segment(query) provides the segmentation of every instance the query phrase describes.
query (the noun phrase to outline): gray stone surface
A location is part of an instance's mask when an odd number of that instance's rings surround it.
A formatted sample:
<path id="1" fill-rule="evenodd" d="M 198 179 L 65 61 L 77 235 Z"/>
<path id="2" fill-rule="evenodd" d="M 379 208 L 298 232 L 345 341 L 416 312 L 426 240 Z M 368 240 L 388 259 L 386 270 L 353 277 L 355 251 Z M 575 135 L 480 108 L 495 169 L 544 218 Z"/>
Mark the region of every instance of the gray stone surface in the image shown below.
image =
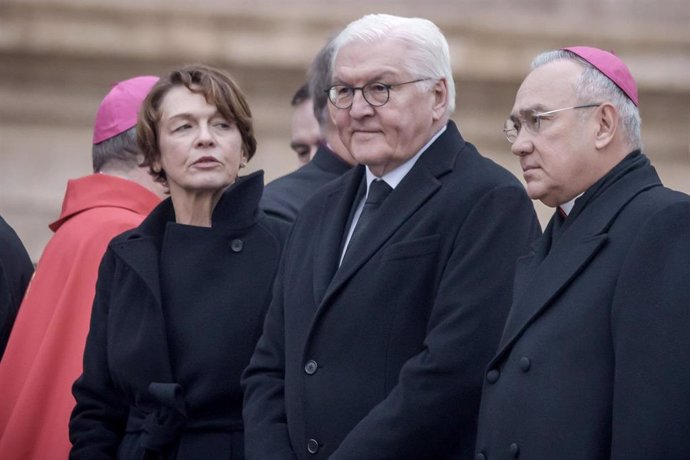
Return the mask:
<path id="1" fill-rule="evenodd" d="M 294 154 L 289 150 L 290 97 L 302 80 L 307 65 L 329 35 L 354 18 L 370 11 L 372 2 L 361 0 L 234 1 L 130 0 L 3 0 L 0 4 L 0 213 L 15 227 L 36 261 L 50 235 L 47 226 L 57 215 L 67 179 L 90 173 L 91 124 L 99 101 L 113 82 L 139 74 L 160 74 L 184 63 L 201 62 L 221 67 L 233 74 L 247 93 L 255 117 L 259 148 L 249 170 L 264 169 L 268 181 L 297 166 Z M 613 50 L 627 61 L 639 82 L 645 145 L 666 184 L 690 193 L 690 68 L 690 11 L 685 0 L 648 1 L 638 0 L 527 0 L 519 2 L 504 0 L 426 0 L 376 1 L 376 11 L 427 17 L 435 21 L 449 38 L 458 93 L 456 119 L 465 136 L 493 158 L 519 175 L 517 161 L 511 156 L 500 129 L 531 58 L 540 51 L 575 44 L 589 44 Z M 542 223 L 551 212 L 537 203 Z"/>

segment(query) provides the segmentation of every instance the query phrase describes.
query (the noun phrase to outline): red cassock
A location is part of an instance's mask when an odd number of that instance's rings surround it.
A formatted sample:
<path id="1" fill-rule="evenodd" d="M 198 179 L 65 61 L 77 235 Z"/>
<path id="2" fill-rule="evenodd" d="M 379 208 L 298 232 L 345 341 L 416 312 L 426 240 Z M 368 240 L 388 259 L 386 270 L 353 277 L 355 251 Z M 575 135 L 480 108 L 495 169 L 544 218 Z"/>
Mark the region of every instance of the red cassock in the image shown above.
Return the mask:
<path id="1" fill-rule="evenodd" d="M 21 306 L 3 358 L 0 364 L 0 456 L 5 460 L 40 460 L 67 459 L 69 451 L 68 426 L 70 414 L 75 404 L 70 388 L 82 371 L 83 350 L 88 330 L 99 264 L 109 242 L 116 235 L 139 225 L 143 219 L 160 201 L 155 194 L 135 182 L 104 174 L 94 174 L 68 182 L 60 218 L 49 226 L 55 233 L 45 248 Z"/>

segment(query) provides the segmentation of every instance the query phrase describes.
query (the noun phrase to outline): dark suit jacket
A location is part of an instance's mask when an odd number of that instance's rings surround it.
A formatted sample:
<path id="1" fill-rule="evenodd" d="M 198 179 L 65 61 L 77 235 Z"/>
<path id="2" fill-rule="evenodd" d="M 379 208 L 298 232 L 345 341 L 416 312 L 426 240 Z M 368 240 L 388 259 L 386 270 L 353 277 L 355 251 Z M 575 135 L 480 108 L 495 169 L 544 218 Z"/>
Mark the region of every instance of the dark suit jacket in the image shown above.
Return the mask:
<path id="1" fill-rule="evenodd" d="M 299 211 L 306 202 L 319 188 L 350 170 L 351 166 L 340 158 L 325 145 L 320 145 L 315 155 L 311 161 L 293 172 L 272 181 L 265 187 L 260 206 L 267 214 L 293 223 Z"/>
<path id="2" fill-rule="evenodd" d="M 664 188 L 645 156 L 635 152 L 578 200 L 559 235 L 553 235 L 558 224 L 556 215 L 531 253 L 519 262 L 515 284 L 515 297 L 497 353 L 488 367 L 481 406 L 476 458 L 503 459 L 510 458 L 576 460 L 690 459 L 690 197 Z"/>
<path id="3" fill-rule="evenodd" d="M 34 271 L 33 265 L 27 252 L 15 231 L 0 216 L 0 360 L 3 354 L 18 311 L 25 292 Z"/>
<path id="4" fill-rule="evenodd" d="M 213 212 L 213 228 L 174 226 L 174 212 L 170 199 L 165 200 L 136 228 L 112 239 L 101 264 L 84 359 L 84 372 L 72 388 L 77 402 L 70 423 L 70 438 L 74 445 L 70 459 L 141 459 L 145 449 L 162 454 L 164 459 L 244 459 L 241 410 L 242 396 L 239 379 L 249 360 L 261 330 L 288 225 L 257 212 L 262 188 L 262 172 L 238 180 L 222 197 Z M 172 233 L 186 231 L 192 236 L 182 239 L 177 248 L 167 245 Z M 174 258 L 161 247 L 180 253 Z M 166 265 L 165 259 L 180 262 Z"/>
<path id="5" fill-rule="evenodd" d="M 247 455 L 249 459 L 450 459 L 471 457 L 484 366 L 494 351 L 510 303 L 514 263 L 540 231 L 530 200 L 515 177 L 478 153 L 474 146 L 464 141 L 453 123 L 426 151 L 383 204 L 368 227 L 375 231 L 361 236 L 363 251 L 347 256 L 338 269 L 341 245 L 351 209 L 365 172 L 361 165 L 328 185 L 303 208 L 294 225 L 260 341 L 244 376 Z"/>

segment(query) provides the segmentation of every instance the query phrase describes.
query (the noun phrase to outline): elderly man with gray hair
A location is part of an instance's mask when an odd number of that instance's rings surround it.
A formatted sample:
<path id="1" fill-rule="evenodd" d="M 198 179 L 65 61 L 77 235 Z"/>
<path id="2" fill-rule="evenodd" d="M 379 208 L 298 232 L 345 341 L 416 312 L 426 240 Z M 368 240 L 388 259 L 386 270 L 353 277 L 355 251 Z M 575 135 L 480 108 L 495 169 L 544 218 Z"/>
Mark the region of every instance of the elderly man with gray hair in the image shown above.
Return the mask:
<path id="1" fill-rule="evenodd" d="M 486 369 L 475 459 L 612 459 L 616 460 L 689 459 L 690 451 L 690 197 L 664 187 L 646 155 L 642 153 L 637 86 L 629 69 L 619 57 L 597 48 L 579 46 L 544 53 L 534 60 L 532 72 L 523 80 L 504 130 L 513 152 L 520 161 L 530 197 L 557 209 L 541 238 L 518 264 L 512 305 L 498 350 Z"/>
<path id="2" fill-rule="evenodd" d="M 299 212 L 286 248 L 262 335 L 244 377 L 246 454 L 248 459 L 388 459 L 403 460 L 467 458 L 472 455 L 483 370 L 497 343 L 511 299 L 515 262 L 540 232 L 531 203 L 518 179 L 477 152 L 449 118 L 454 108 L 455 91 L 447 42 L 440 30 L 430 20 L 371 14 L 350 24 L 334 41 L 332 81 L 328 90 L 330 116 L 345 147 L 360 164 L 320 190 Z"/>

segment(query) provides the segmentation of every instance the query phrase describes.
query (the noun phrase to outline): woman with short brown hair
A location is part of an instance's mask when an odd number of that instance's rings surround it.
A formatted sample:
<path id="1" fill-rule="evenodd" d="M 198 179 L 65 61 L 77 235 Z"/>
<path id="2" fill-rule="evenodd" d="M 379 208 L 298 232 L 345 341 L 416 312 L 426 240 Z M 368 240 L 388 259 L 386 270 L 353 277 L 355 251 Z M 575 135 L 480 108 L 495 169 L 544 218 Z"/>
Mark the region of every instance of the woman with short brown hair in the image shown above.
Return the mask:
<path id="1" fill-rule="evenodd" d="M 261 329 L 282 247 L 286 226 L 259 213 L 258 204 L 263 188 L 262 171 L 239 178 L 238 173 L 257 150 L 250 111 L 243 94 L 229 76 L 219 70 L 200 65 L 181 68 L 158 81 L 145 100 L 137 128 L 139 145 L 152 174 L 168 187 L 170 195 L 136 228 L 112 240 L 101 265 L 84 359 L 84 372 L 72 388 L 77 402 L 70 421 L 71 459 L 163 459 L 244 458 L 240 374 L 248 362 Z"/>

